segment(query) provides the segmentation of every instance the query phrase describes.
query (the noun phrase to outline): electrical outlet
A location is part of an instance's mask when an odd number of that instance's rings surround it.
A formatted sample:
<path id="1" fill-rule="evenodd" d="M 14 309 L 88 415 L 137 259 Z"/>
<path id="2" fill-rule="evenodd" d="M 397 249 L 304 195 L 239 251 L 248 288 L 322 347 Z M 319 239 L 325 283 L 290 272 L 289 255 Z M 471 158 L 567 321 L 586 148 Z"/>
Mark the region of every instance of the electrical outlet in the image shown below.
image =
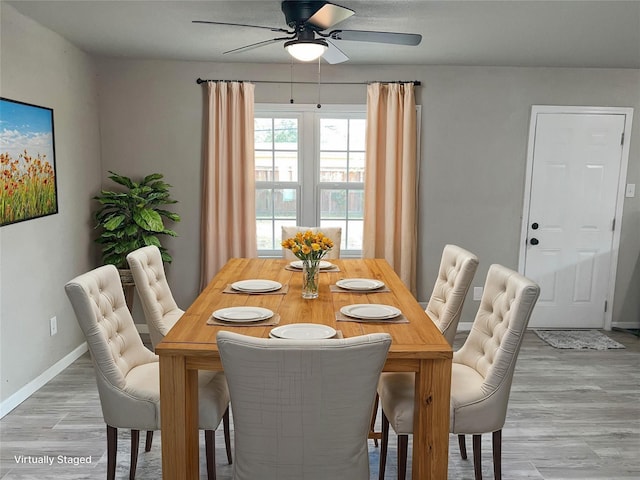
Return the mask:
<path id="1" fill-rule="evenodd" d="M 50 319 L 50 336 L 53 336 L 57 334 L 57 317 L 55 316 L 51 318 Z"/>
<path id="2" fill-rule="evenodd" d="M 473 300 L 481 300 L 483 293 L 483 287 L 474 287 L 473 294 Z"/>

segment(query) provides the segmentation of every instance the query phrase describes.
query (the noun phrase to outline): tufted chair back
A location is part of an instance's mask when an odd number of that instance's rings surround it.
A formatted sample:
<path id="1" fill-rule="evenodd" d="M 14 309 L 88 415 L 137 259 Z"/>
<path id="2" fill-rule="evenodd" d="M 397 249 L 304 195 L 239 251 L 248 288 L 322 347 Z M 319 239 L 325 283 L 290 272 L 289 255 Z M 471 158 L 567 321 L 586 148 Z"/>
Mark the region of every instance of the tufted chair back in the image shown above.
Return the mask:
<path id="1" fill-rule="evenodd" d="M 492 432 L 494 471 L 494 479 L 501 480 L 501 431 L 505 422 L 508 400 L 516 361 L 525 331 L 540 291 L 539 286 L 525 277 L 503 266 L 495 264 L 490 266 L 485 283 L 482 299 L 471 330 L 463 346 L 453 354 L 450 409 L 450 432 L 458 434 L 461 456 L 467 459 L 465 434 L 473 434 L 474 471 L 476 480 L 481 480 L 481 434 Z M 414 390 L 414 375 L 409 373 L 390 373 L 382 375 L 378 387 L 383 413 L 382 444 L 380 456 L 380 479 L 384 478 L 389 428 L 390 424 L 398 435 L 398 480 L 404 479 L 407 453 L 407 437 L 413 430 Z"/>
<path id="2" fill-rule="evenodd" d="M 146 246 L 128 254 L 127 259 L 143 309 L 152 344 L 154 348 L 164 337 L 184 313 L 176 304 L 166 279 L 163 263 L 160 251 L 156 246 Z"/>
<path id="3" fill-rule="evenodd" d="M 480 306 L 470 333 L 462 347 L 454 353 L 452 377 L 452 399 L 451 432 L 468 434 L 497 431 L 504 425 L 512 380 L 519 349 L 534 306 L 539 295 L 539 286 L 532 281 L 512 270 L 500 265 L 494 264 L 489 269 Z"/>
<path id="4" fill-rule="evenodd" d="M 425 311 L 442 332 L 449 344 L 453 345 L 464 302 L 478 265 L 478 259 L 476 255 L 455 245 L 446 245 L 443 251 L 437 279 L 428 304 Z"/>
<path id="5" fill-rule="evenodd" d="M 313 233 L 322 232 L 327 237 L 331 239 L 334 243 L 334 247 L 325 255 L 324 259 L 336 259 L 340 258 L 341 241 L 342 227 L 325 227 L 327 228 L 317 227 L 291 226 L 282 226 L 282 240 L 284 240 L 295 236 L 299 232 L 305 232 L 310 229 Z M 297 257 L 289 250 L 283 248 L 283 258 L 290 260 L 297 260 Z"/>
<path id="6" fill-rule="evenodd" d="M 105 265 L 75 278 L 65 285 L 65 290 L 71 302 L 79 324 L 86 338 L 96 372 L 97 382 L 104 419 L 107 424 L 117 428 L 122 427 L 149 430 L 159 429 L 159 393 L 157 389 L 157 356 L 144 346 L 126 304 L 120 278 L 116 267 L 112 265 Z"/>

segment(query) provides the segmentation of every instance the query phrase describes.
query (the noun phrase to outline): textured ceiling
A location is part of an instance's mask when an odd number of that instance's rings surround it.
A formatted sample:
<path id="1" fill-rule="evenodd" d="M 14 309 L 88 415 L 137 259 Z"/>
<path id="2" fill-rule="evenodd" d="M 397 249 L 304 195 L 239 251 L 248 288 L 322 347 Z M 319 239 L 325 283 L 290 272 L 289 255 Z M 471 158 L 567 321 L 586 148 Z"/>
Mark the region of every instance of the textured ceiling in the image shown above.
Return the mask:
<path id="1" fill-rule="evenodd" d="M 502 66 L 640 68 L 640 1 L 480 1 L 419 1 L 415 0 L 389 1 L 337 0 L 338 4 L 354 9 L 356 14 L 338 25 L 343 29 L 400 31 L 423 34 L 422 43 L 416 47 L 342 41 L 336 43 L 350 58 L 350 64 L 476 65 Z M 290 58 L 279 43 L 240 53 L 223 55 L 224 51 L 279 36 L 267 30 L 235 27 L 192 24 L 191 20 L 210 20 L 287 28 L 277 0 L 251 1 L 4 1 L 22 13 L 63 36 L 90 54 L 136 58 L 236 62 L 288 63 Z"/>

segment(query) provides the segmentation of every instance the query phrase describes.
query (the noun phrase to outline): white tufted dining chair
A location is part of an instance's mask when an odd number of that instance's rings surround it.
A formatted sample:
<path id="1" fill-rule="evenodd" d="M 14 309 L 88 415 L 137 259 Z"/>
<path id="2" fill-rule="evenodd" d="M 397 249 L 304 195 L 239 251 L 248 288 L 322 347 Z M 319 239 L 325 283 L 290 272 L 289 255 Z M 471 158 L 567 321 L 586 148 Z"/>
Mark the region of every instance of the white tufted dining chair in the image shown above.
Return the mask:
<path id="1" fill-rule="evenodd" d="M 452 346 L 460 319 L 464 302 L 478 266 L 478 259 L 476 255 L 455 245 L 446 245 L 443 250 L 438 275 L 425 311 L 445 337 L 448 343 Z"/>
<path id="2" fill-rule="evenodd" d="M 450 432 L 458 435 L 462 457 L 466 458 L 465 434 L 473 434 L 474 468 L 476 480 L 481 480 L 481 434 L 491 432 L 493 444 L 494 478 L 501 479 L 501 431 L 505 421 L 509 396 L 517 357 L 530 316 L 539 295 L 539 286 L 520 274 L 503 266 L 495 264 L 490 266 L 484 288 L 484 292 L 471 331 L 462 347 L 453 356 L 451 387 Z M 414 387 L 414 374 L 383 375 L 377 387 L 383 412 L 383 429 L 380 459 L 380 479 L 384 476 L 389 428 L 390 424 L 398 436 L 398 479 L 404 479 L 406 466 L 406 448 L 400 449 L 400 442 L 406 444 L 407 437 L 413 429 Z"/>
<path id="3" fill-rule="evenodd" d="M 65 285 L 65 290 L 87 342 L 93 363 L 104 420 L 107 426 L 107 480 L 115 479 L 117 443 L 117 428 L 131 429 L 131 447 L 130 480 L 135 478 L 140 430 L 148 430 L 145 451 L 150 451 L 153 431 L 160 429 L 160 394 L 158 357 L 144 346 L 126 304 L 118 271 L 114 265 L 106 265 L 74 278 Z M 208 479 L 215 479 L 214 432 L 228 407 L 229 401 L 228 388 L 224 377 L 213 372 L 205 372 L 198 378 L 199 388 L 199 425 L 205 432 L 208 474 Z"/>
<path id="4" fill-rule="evenodd" d="M 217 336 L 217 344 L 227 377 L 234 414 L 235 446 L 234 480 L 369 480 L 369 462 L 367 444 L 367 431 L 377 382 L 391 343 L 389 334 L 372 334 L 344 339 L 314 340 L 290 340 L 255 338 L 221 330 Z"/>
<path id="5" fill-rule="evenodd" d="M 135 287 L 142 305 L 152 344 L 154 349 L 185 312 L 177 306 L 167 281 L 160 250 L 155 246 L 146 246 L 129 253 L 126 257 L 134 279 Z M 223 416 L 224 435 L 228 462 L 232 463 L 229 413 L 227 409 Z M 199 375 L 208 375 L 209 373 L 199 372 Z M 217 374 L 224 378 L 224 373 L 220 372 Z"/>
<path id="6" fill-rule="evenodd" d="M 325 255 L 324 259 L 336 259 L 340 258 L 342 231 L 342 227 L 315 227 L 293 226 L 282 226 L 282 241 L 295 236 L 299 232 L 305 232 L 310 229 L 313 233 L 323 232 L 323 234 L 334 242 L 334 247 Z M 297 257 L 289 250 L 283 248 L 283 258 L 290 260 L 297 260 Z"/>
<path id="7" fill-rule="evenodd" d="M 426 312 L 430 319 L 434 322 L 449 344 L 453 347 L 453 344 L 465 299 L 475 274 L 479 262 L 476 255 L 456 245 L 445 245 L 442 255 L 437 278 L 432 291 L 431 296 L 426 308 Z M 379 400 L 376 395 L 369 438 L 373 438 L 376 446 L 380 433 L 374 431 Z M 382 377 L 392 375 L 396 373 L 382 373 Z"/>
<path id="8" fill-rule="evenodd" d="M 134 279 L 135 287 L 141 302 L 153 347 L 159 343 L 185 312 L 177 306 L 167 281 L 160 251 L 157 246 L 146 246 L 129 253 L 126 257 Z"/>

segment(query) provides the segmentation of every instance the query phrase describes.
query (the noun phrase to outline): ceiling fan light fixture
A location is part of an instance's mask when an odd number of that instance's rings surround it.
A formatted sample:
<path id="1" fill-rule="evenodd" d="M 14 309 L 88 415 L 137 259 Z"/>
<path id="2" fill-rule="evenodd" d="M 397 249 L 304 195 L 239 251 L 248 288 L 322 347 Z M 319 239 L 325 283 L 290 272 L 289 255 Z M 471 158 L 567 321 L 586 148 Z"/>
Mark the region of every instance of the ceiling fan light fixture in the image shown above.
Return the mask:
<path id="1" fill-rule="evenodd" d="M 327 42 L 321 39 L 316 39 L 312 40 L 293 40 L 285 42 L 284 46 L 290 55 L 300 61 L 307 62 L 315 60 L 324 54 L 328 47 Z"/>

